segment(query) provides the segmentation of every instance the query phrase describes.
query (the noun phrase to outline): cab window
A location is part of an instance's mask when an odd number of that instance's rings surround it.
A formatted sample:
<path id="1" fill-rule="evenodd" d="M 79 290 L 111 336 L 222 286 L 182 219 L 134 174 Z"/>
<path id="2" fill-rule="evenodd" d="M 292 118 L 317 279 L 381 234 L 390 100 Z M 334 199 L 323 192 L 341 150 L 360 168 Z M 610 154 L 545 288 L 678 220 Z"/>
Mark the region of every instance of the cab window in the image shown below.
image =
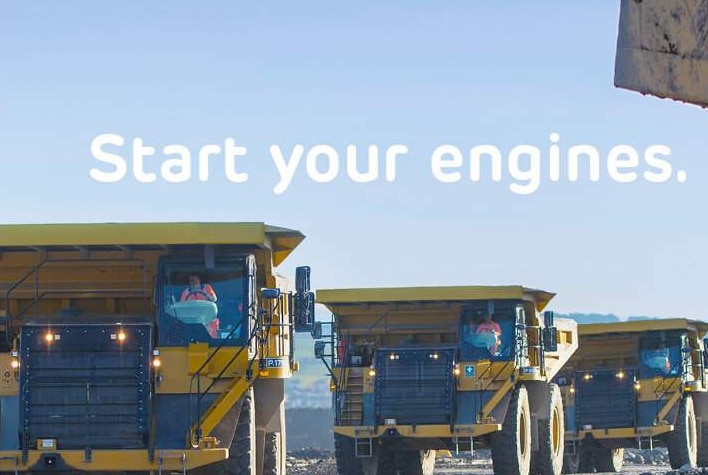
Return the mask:
<path id="1" fill-rule="evenodd" d="M 680 335 L 666 334 L 668 335 L 651 335 L 641 340 L 640 345 L 639 359 L 640 369 L 640 377 L 645 378 L 659 376 L 667 377 L 670 376 L 679 376 L 681 373 L 681 346 Z"/>
<path id="2" fill-rule="evenodd" d="M 247 273 L 245 266 L 211 269 L 183 266 L 165 267 L 161 291 L 162 296 L 160 316 L 160 339 L 162 345 L 183 345 L 194 342 L 208 342 L 213 344 L 242 342 L 247 339 L 248 329 Z"/>
<path id="3" fill-rule="evenodd" d="M 461 317 L 461 356 L 464 360 L 473 361 L 485 359 L 496 360 L 511 360 L 514 356 L 514 338 L 515 318 L 514 307 L 497 305 L 493 312 L 483 308 L 471 308 L 463 309 Z"/>

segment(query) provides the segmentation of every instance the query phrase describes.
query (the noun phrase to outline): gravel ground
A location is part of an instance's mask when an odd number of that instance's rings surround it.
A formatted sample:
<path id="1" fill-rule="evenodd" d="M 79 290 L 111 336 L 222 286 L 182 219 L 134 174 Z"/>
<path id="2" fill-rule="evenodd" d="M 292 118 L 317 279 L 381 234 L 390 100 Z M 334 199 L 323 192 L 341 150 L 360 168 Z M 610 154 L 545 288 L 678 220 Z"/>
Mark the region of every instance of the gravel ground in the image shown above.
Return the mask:
<path id="1" fill-rule="evenodd" d="M 672 471 L 666 461 L 665 451 L 656 450 L 654 451 L 627 451 L 625 458 L 625 464 L 622 473 L 634 475 L 708 475 L 708 470 Z M 304 449 L 289 454 L 287 461 L 288 469 L 288 475 L 337 475 L 335 459 L 333 452 L 317 449 Z M 438 458 L 435 474 L 460 475 L 493 475 L 492 466 L 487 453 L 479 451 L 474 458 L 453 457 L 452 459 L 444 457 Z"/>

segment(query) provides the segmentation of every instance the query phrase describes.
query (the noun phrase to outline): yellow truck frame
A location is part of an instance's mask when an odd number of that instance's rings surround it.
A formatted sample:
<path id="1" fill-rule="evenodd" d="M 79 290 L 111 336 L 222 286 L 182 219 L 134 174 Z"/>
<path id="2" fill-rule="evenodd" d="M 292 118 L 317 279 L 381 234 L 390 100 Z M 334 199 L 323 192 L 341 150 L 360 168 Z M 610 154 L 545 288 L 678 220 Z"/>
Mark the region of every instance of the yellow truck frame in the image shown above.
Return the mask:
<path id="1" fill-rule="evenodd" d="M 519 286 L 464 286 L 460 287 L 430 287 L 317 290 L 317 301 L 332 311 L 332 323 L 315 323 L 315 352 L 331 372 L 331 386 L 335 416 L 334 427 L 337 464 L 340 475 L 403 473 L 408 474 L 432 473 L 436 450 L 465 451 L 482 446 L 492 447 L 495 474 L 560 474 L 563 457 L 563 409 L 559 389 L 550 382 L 577 348 L 576 323 L 570 320 L 555 319 L 552 312 L 541 313 L 555 294 Z M 492 315 L 500 324 L 500 344 L 492 349 L 474 333 L 474 320 L 482 314 Z"/>
<path id="2" fill-rule="evenodd" d="M 622 467 L 624 449 L 630 447 L 644 448 L 658 446 L 668 447 L 671 466 L 676 469 L 687 464 L 708 466 L 708 389 L 706 377 L 706 356 L 704 340 L 708 331 L 708 323 L 680 318 L 652 320 L 641 320 L 611 323 L 581 324 L 578 328 L 580 340 L 579 349 L 556 379 L 564 395 L 566 414 L 566 458 L 563 473 L 619 472 Z"/>
<path id="3" fill-rule="evenodd" d="M 204 473 L 273 474 L 285 472 L 284 380 L 298 369 L 293 354 L 293 331 L 310 331 L 315 297 L 309 290 L 309 268 L 297 268 L 296 290 L 274 272 L 305 237 L 298 231 L 256 223 L 105 223 L 97 224 L 0 225 L 0 472 L 113 471 Z M 207 288 L 192 281 L 192 274 L 207 280 L 214 298 L 189 297 Z"/>

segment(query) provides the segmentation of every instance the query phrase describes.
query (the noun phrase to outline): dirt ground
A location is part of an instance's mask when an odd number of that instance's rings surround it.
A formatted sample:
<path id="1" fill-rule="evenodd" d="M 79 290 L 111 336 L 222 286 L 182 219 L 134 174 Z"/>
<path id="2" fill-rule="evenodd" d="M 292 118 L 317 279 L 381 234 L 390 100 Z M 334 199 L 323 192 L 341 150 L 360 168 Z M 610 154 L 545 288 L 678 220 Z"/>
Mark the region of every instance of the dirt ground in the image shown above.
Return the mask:
<path id="1" fill-rule="evenodd" d="M 288 458 L 288 475 L 337 475 L 336 463 L 332 452 L 311 449 L 298 451 L 290 454 Z M 437 461 L 435 473 L 443 475 L 493 475 L 491 460 L 485 458 L 469 459 L 455 458 L 451 459 L 443 458 Z M 621 473 L 635 475 L 685 475 L 703 474 L 708 472 L 696 471 L 684 472 L 672 471 L 666 462 L 654 462 L 654 464 L 641 464 L 633 463 L 627 460 Z"/>
<path id="2" fill-rule="evenodd" d="M 336 466 L 334 458 L 328 458 L 317 460 L 291 460 L 288 464 L 288 475 L 337 475 Z M 435 474 L 464 475 L 493 475 L 491 464 L 481 463 L 476 461 L 471 464 L 457 466 L 444 463 L 438 463 L 436 467 Z M 678 472 L 672 472 L 669 466 L 637 465 L 628 465 L 623 468 L 622 474 L 643 475 L 657 475 L 678 474 Z"/>
<path id="3" fill-rule="evenodd" d="M 286 413 L 288 418 L 288 448 L 290 455 L 288 459 L 288 475 L 336 475 L 336 465 L 333 453 L 333 437 L 331 425 L 331 415 L 329 409 L 291 409 Z M 625 468 L 622 473 L 634 475 L 663 475 L 671 473 L 665 448 L 653 451 L 628 449 L 625 455 Z M 492 475 L 492 471 L 488 453 L 478 450 L 474 459 L 455 458 L 438 460 L 436 473 L 453 475 Z"/>

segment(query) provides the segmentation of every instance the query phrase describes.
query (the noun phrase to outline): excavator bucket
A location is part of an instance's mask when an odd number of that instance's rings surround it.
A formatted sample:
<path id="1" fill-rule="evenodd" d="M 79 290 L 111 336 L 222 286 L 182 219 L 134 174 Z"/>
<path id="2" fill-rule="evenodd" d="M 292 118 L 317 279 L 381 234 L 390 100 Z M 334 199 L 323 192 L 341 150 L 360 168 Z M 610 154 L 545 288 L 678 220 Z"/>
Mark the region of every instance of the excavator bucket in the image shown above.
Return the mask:
<path id="1" fill-rule="evenodd" d="M 621 7 L 615 66 L 615 86 L 620 88 L 708 108 L 708 0 L 621 0 Z"/>

